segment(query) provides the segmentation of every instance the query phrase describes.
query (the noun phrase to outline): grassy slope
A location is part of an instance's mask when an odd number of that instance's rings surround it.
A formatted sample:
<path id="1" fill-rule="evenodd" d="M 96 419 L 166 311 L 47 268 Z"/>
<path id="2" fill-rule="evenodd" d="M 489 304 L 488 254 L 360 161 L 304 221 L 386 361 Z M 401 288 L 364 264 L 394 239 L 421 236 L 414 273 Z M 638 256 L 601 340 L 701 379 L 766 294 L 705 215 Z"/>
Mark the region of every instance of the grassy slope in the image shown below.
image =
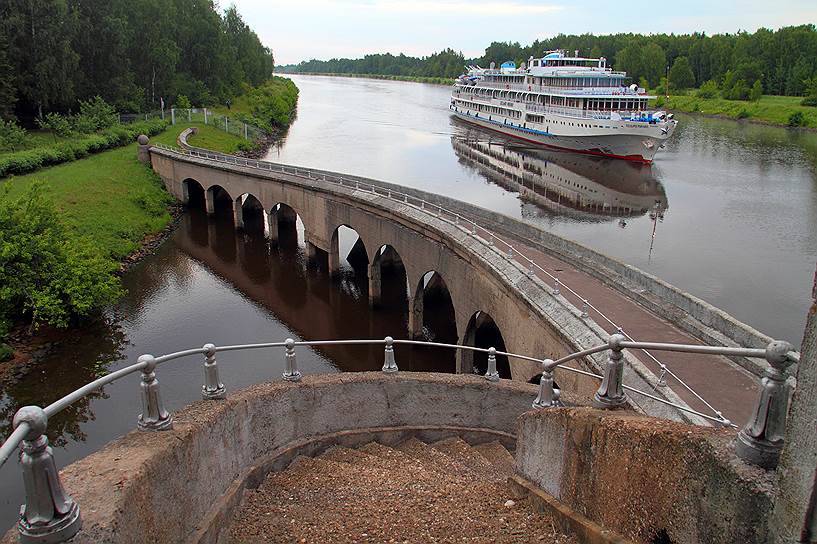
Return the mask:
<path id="1" fill-rule="evenodd" d="M 706 99 L 693 96 L 674 95 L 670 97 L 665 107 L 670 110 L 723 116 L 735 119 L 742 118 L 779 125 L 786 126 L 790 115 L 797 110 L 803 112 L 806 120 L 806 127 L 817 128 L 817 107 L 809 107 L 800 105 L 801 97 L 793 97 L 764 95 L 758 102 L 728 100 L 717 98 Z"/>
<path id="2" fill-rule="evenodd" d="M 140 241 L 147 234 L 158 232 L 168 224 L 170 216 L 166 208 L 171 199 L 164 189 L 158 176 L 136 160 L 136 143 L 127 146 L 103 152 L 72 162 L 40 170 L 31 174 L 9 178 L 12 196 L 22 193 L 33 180 L 40 179 L 46 182 L 60 212 L 61 218 L 76 235 L 89 237 L 104 255 L 119 260 L 137 249 Z M 231 153 L 241 139 L 214 128 L 193 123 L 175 125 L 153 139 L 154 142 L 173 145 L 180 132 L 189 126 L 198 126 L 200 133 L 191 143 Z"/>

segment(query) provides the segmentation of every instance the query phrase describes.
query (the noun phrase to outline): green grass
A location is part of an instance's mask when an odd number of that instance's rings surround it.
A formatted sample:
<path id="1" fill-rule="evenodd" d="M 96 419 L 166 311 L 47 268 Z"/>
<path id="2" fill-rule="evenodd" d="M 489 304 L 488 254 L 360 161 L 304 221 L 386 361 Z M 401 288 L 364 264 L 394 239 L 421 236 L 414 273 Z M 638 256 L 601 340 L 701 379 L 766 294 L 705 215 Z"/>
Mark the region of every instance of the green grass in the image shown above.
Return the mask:
<path id="1" fill-rule="evenodd" d="M 672 95 L 664 107 L 670 110 L 693 113 L 699 113 L 722 116 L 734 119 L 747 119 L 777 125 L 786 126 L 792 113 L 799 111 L 803 113 L 806 127 L 817 128 L 817 107 L 800 106 L 801 97 L 763 95 L 757 102 L 746 101 L 728 100 L 720 98 L 700 98 L 692 95 Z"/>
<path id="2" fill-rule="evenodd" d="M 186 122 L 176 125 L 164 133 L 152 138 L 154 142 L 170 145 L 176 145 L 176 140 L 180 132 L 189 127 L 196 127 L 198 132 L 194 135 L 188 138 L 188 143 L 193 146 L 205 148 L 225 153 L 234 153 L 241 150 L 241 146 L 247 146 L 247 141 L 240 137 L 209 125 L 193 122 Z"/>
<path id="3" fill-rule="evenodd" d="M 173 198 L 166 192 L 160 178 L 148 167 L 138 162 L 136 143 L 99 153 L 79 160 L 40 170 L 30 174 L 8 178 L 10 197 L 18 196 L 34 179 L 44 180 L 59 212 L 61 219 L 73 234 L 91 239 L 102 254 L 115 260 L 120 260 L 136 250 L 144 236 L 161 230 L 171 221 L 167 206 Z M 184 123 L 170 127 L 162 133 L 152 138 L 153 142 L 174 145 L 180 132 L 190 126 L 196 126 L 200 133 L 191 140 L 191 144 L 224 152 L 232 152 L 243 140 L 213 127 L 197 123 Z"/>

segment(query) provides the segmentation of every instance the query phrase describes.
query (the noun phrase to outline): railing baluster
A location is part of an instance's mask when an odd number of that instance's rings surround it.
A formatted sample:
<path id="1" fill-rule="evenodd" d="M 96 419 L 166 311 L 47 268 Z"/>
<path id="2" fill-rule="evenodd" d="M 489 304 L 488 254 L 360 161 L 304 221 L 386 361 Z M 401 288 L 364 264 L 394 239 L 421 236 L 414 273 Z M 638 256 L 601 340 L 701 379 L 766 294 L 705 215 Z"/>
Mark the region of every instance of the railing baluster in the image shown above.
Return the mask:
<path id="1" fill-rule="evenodd" d="M 141 373 L 140 393 L 142 404 L 142 413 L 138 416 L 137 427 L 144 431 L 160 431 L 172 429 L 173 416 L 164 408 L 160 393 L 159 382 L 155 374 L 156 362 L 152 355 L 146 354 L 139 357 L 138 362 L 146 364 Z"/>
<path id="2" fill-rule="evenodd" d="M 383 372 L 388 373 L 393 373 L 398 372 L 398 367 L 396 363 L 395 358 L 393 346 L 393 337 L 387 336 L 384 340 L 385 345 L 384 354 L 384 363 L 382 369 Z"/>
<path id="3" fill-rule="evenodd" d="M 23 473 L 26 502 L 21 508 L 17 525 L 21 542 L 62 542 L 71 538 L 80 530 L 82 523 L 78 504 L 64 491 L 53 456 L 53 452 L 45 435 L 48 417 L 43 409 L 37 406 L 25 406 L 18 410 L 13 419 L 13 425 L 15 429 L 25 422 L 29 430 L 23 438 L 20 462 Z"/>
<path id="4" fill-rule="evenodd" d="M 792 363 L 787 354 L 795 349 L 789 342 L 774 341 L 767 345 L 765 357 L 770 366 L 766 369 L 762 378 L 760 394 L 752 417 L 738 434 L 736 442 L 736 453 L 747 462 L 768 470 L 776 468 L 784 442 L 789 393 L 789 389 L 786 384 L 787 374 L 786 370 Z"/>
<path id="5" fill-rule="evenodd" d="M 539 409 L 552 407 L 558 405 L 558 398 L 553 386 L 553 371 L 549 367 L 555 362 L 551 359 L 545 359 L 542 363 L 543 373 L 539 385 L 537 398 L 532 403 L 533 408 Z"/>
<path id="6" fill-rule="evenodd" d="M 285 361 L 285 370 L 282 376 L 284 380 L 292 382 L 298 382 L 302 379 L 302 375 L 298 369 L 295 351 L 295 342 L 291 337 L 285 340 L 285 353 L 284 357 Z"/>
<path id="7" fill-rule="evenodd" d="M 628 401 L 622 387 L 623 372 L 622 351 L 621 342 L 625 341 L 624 335 L 614 334 L 608 339 L 609 355 L 605 368 L 602 383 L 594 396 L 592 403 L 594 407 L 606 409 L 615 408 L 623 405 Z"/>
<path id="8" fill-rule="evenodd" d="M 202 387 L 202 397 L 206 400 L 220 400 L 226 398 L 226 388 L 219 378 L 219 373 L 216 358 L 216 349 L 213 344 L 209 343 L 202 346 L 205 352 L 204 371 L 204 384 Z"/>
<path id="9" fill-rule="evenodd" d="M 484 377 L 489 381 L 494 382 L 501 380 L 497 370 L 496 351 L 495 347 L 490 347 L 488 351 L 488 356 L 487 369 Z"/>

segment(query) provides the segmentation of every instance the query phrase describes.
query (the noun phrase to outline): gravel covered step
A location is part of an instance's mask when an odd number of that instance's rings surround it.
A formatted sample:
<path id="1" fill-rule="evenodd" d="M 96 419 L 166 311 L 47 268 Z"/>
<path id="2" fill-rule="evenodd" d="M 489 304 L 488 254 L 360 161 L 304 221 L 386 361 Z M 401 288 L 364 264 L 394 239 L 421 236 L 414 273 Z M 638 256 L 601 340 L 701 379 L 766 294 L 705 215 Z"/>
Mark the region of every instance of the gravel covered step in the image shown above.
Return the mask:
<path id="1" fill-rule="evenodd" d="M 484 477 L 495 480 L 504 480 L 508 477 L 497 473 L 496 469 L 493 464 L 489 461 L 475 449 L 461 438 L 455 437 L 442 440 L 431 444 L 432 448 L 467 466 L 472 470 Z"/>
<path id="2" fill-rule="evenodd" d="M 509 477 L 515 472 L 515 460 L 513 455 L 501 444 L 497 441 L 494 441 L 472 446 L 478 452 L 498 469 L 504 477 Z"/>
<path id="3" fill-rule="evenodd" d="M 557 532 L 551 518 L 539 512 L 525 499 L 512 500 L 514 495 L 506 483 L 465 469 L 467 463 L 473 463 L 478 451 L 461 440 L 442 441 L 437 449 L 418 441 L 409 440 L 394 448 L 371 442 L 357 450 L 335 446 L 316 458 L 297 457 L 285 471 L 271 473 L 257 489 L 247 489 L 230 525 L 228 543 L 273 542 L 341 543 L 346 542 L 475 542 L 484 543 L 539 542 L 575 544 L 576 540 Z M 440 473 L 440 468 L 450 467 L 461 473 Z M 466 459 L 457 459 L 458 452 L 464 454 Z M 480 458 L 485 465 L 492 466 L 485 458 Z"/>

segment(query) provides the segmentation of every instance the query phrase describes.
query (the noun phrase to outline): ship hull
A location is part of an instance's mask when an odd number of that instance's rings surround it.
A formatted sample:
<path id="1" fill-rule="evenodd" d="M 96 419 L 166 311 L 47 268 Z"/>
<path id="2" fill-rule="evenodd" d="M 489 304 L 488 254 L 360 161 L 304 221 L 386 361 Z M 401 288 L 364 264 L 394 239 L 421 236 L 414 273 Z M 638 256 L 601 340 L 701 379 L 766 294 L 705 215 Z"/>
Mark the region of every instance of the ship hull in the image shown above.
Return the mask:
<path id="1" fill-rule="evenodd" d="M 511 137 L 538 145 L 581 153 L 627 160 L 649 164 L 662 143 L 662 139 L 636 134 L 594 135 L 571 135 L 567 136 L 526 129 L 520 126 L 512 125 L 477 117 L 472 114 L 452 110 L 452 114 L 459 119 L 474 125 Z"/>

